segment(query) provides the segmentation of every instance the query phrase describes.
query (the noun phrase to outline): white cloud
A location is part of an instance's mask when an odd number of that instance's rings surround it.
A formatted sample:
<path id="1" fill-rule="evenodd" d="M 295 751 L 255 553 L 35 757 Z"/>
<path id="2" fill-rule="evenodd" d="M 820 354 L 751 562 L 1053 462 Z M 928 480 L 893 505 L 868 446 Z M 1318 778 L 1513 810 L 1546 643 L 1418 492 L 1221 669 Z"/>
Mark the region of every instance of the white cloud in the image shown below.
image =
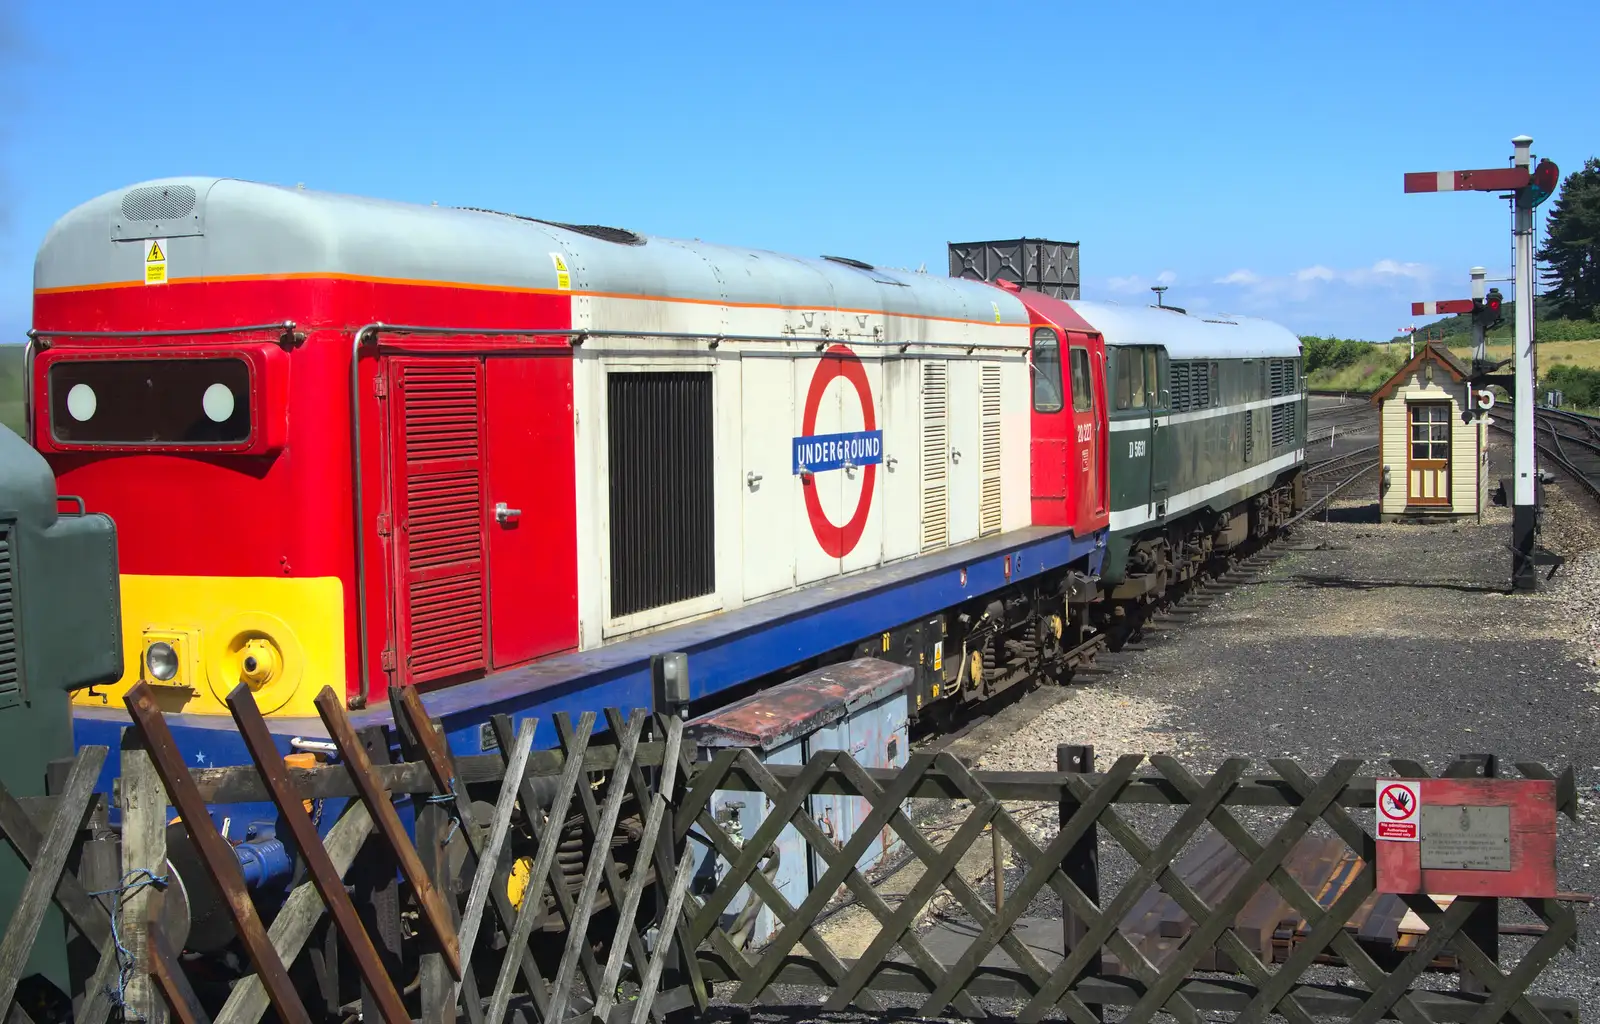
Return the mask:
<path id="1" fill-rule="evenodd" d="M 1136 275 L 1131 275 L 1124 277 L 1111 277 L 1106 280 L 1105 286 L 1109 291 L 1128 294 L 1145 290 L 1148 286 L 1142 278 Z"/>
<path id="2" fill-rule="evenodd" d="M 1215 284 L 1247 286 L 1259 283 L 1262 279 L 1259 275 L 1248 269 L 1241 268 L 1215 280 Z"/>
<path id="3" fill-rule="evenodd" d="M 1294 276 L 1295 280 L 1302 282 L 1315 281 L 1333 281 L 1339 276 L 1331 269 L 1320 264 L 1297 271 Z"/>
<path id="4" fill-rule="evenodd" d="M 1137 274 L 1104 279 L 1105 290 L 1122 294 L 1136 294 L 1148 291 L 1152 285 L 1170 286 L 1179 280 L 1179 275 L 1171 270 L 1162 270 L 1152 281 Z"/>

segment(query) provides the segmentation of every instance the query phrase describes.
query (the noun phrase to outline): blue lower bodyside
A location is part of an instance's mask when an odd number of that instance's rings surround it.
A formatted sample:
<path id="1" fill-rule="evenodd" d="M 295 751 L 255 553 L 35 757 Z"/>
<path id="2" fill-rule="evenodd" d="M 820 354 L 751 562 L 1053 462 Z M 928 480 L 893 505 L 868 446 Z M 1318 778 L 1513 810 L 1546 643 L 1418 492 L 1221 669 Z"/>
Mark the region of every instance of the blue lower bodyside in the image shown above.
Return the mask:
<path id="1" fill-rule="evenodd" d="M 480 726 L 495 714 L 509 714 L 515 723 L 537 715 L 536 748 L 556 746 L 552 714 L 609 708 L 652 708 L 650 655 L 674 651 L 687 652 L 692 696 L 698 701 L 806 660 L 1042 574 L 1071 566 L 1098 574 L 1105 549 L 1105 531 L 1078 538 L 1065 528 L 1030 527 L 811 586 L 689 623 L 582 652 L 564 655 L 423 695 L 428 714 L 443 721 L 451 749 L 458 754 L 483 753 Z M 187 761 L 196 768 L 248 764 L 252 762 L 229 716 L 171 714 L 166 719 Z M 74 734 L 78 745 L 101 744 L 113 748 L 100 784 L 105 792 L 118 771 L 119 736 L 129 719 L 120 706 L 74 709 Z M 268 722 L 284 753 L 293 737 L 327 738 L 320 719 L 274 718 Z M 356 728 L 392 723 L 387 703 L 378 693 L 372 708 L 351 715 Z"/>

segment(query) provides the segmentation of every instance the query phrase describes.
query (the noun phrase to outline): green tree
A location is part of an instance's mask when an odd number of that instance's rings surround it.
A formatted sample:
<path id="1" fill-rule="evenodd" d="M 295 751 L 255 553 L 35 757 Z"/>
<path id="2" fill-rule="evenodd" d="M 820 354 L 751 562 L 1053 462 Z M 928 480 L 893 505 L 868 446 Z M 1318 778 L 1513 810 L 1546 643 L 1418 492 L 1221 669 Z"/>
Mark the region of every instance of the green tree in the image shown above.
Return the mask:
<path id="1" fill-rule="evenodd" d="M 1590 157 L 1581 169 L 1567 176 L 1547 220 L 1547 241 L 1537 254 L 1543 265 L 1542 276 L 1557 317 L 1576 319 L 1600 319 L 1600 159 Z"/>

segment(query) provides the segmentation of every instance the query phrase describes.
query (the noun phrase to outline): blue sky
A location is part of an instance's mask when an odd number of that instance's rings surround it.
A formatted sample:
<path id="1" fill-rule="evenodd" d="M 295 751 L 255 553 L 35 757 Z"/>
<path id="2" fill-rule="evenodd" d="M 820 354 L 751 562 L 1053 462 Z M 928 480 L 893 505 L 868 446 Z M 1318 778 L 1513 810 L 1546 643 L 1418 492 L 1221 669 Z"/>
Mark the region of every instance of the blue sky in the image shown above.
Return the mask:
<path id="1" fill-rule="evenodd" d="M 1150 283 L 1168 283 L 1171 304 L 1272 317 L 1301 332 L 1385 338 L 1409 321 L 1410 300 L 1465 295 L 1467 267 L 1509 268 L 1508 213 L 1490 195 L 1403 196 L 1403 171 L 1503 165 L 1518 132 L 1568 171 L 1600 151 L 1592 43 L 1600 34 L 1600 4 L 1544 4 L 1532 25 L 1443 3 L 1038 4 L 850 3 L 549 4 L 117 3 L 0 0 L 0 339 L 19 339 L 30 322 L 32 256 L 50 223 L 82 200 L 144 179 L 178 173 L 216 174 L 415 201 L 478 206 L 808 254 L 839 253 L 887 265 L 943 269 L 946 241 L 1029 235 L 1082 241 L 1085 297 L 1145 303 Z"/>

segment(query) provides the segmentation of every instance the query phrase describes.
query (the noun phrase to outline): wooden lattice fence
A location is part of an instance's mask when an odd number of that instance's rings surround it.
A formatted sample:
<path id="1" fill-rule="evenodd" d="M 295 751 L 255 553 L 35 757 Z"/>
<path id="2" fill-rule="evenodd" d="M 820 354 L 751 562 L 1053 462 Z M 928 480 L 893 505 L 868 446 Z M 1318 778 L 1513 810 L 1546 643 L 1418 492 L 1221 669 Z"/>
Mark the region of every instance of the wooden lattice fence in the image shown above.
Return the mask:
<path id="1" fill-rule="evenodd" d="M 186 767 L 150 694 L 134 690 L 119 768 L 120 857 L 106 858 L 106 800 L 91 792 L 110 751 L 83 747 L 48 798 L 20 802 L 0 787 L 0 832 L 32 870 L 0 949 L 0 1021 L 23 1022 L 42 1009 L 16 1001 L 20 972 L 53 899 L 89 957 L 75 979 L 76 1021 L 129 1019 L 227 1022 L 380 1020 L 644 1023 L 707 1008 L 713 995 L 735 1004 L 812 997 L 821 1007 L 1098 1022 L 1111 1010 L 1134 1022 L 1165 1012 L 1188 1024 L 1215 1010 L 1254 1022 L 1274 1014 L 1302 1024 L 1318 1019 L 1547 1023 L 1577 1020 L 1574 999 L 1529 994 L 1530 985 L 1577 931 L 1573 908 L 1562 899 L 1522 901 L 1537 919 L 1514 962 L 1499 948 L 1501 900 L 1399 897 L 1425 928 L 1405 944 L 1374 947 L 1373 780 L 1348 758 L 1314 779 L 1292 760 L 1270 760 L 1271 775 L 1251 775 L 1237 758 L 1200 777 L 1171 757 L 1124 757 L 1097 774 L 1090 748 L 1062 748 L 1057 772 L 977 772 L 947 752 L 916 751 L 902 770 L 863 769 L 847 752 L 815 751 L 804 766 L 766 764 L 751 750 L 726 750 L 700 763 L 679 719 L 642 713 L 556 717 L 557 749 L 532 751 L 533 723 L 494 719 L 495 753 L 453 758 L 411 690 L 391 695 L 398 735 L 353 729 L 331 690 L 317 701 L 339 763 L 307 769 L 286 767 L 246 689 L 228 702 L 255 765 L 205 769 Z M 209 808 L 269 801 L 298 857 L 287 898 L 258 904 Z M 188 920 L 209 884 L 241 955 L 232 976 L 186 950 Z M 783 835 L 798 835 L 810 876 L 804 892 L 785 893 L 771 868 Z M 169 806 L 176 812 L 207 878 L 169 878 Z M 715 809 L 719 793 L 762 793 L 762 820 L 737 829 Z M 1342 868 L 1336 884 L 1308 885 L 1296 852 L 1312 848 L 1312 835 Z M 847 838 L 813 808 L 819 797 L 860 797 L 862 810 Z M 1058 949 L 1042 950 L 1025 923 L 1047 903 L 1060 921 Z M 875 842 L 902 859 L 870 877 L 859 866 Z M 955 949 L 929 925 L 956 914 L 970 941 Z M 870 928 L 847 943 L 835 925 L 844 911 L 868 916 Z M 992 847 L 1013 873 L 973 871 L 973 854 Z M 1448 963 L 1459 969 L 1459 984 L 1421 986 L 1423 976 Z M 750 914 L 761 907 L 777 921 L 770 937 L 754 938 Z M 1570 769 L 1555 782 L 1563 809 L 1577 809 Z M 1540 764 L 1517 764 L 1525 778 L 1556 779 Z M 1425 775 L 1416 762 L 1391 762 L 1398 775 Z M 1149 840 L 1151 807 L 1168 816 Z M 1486 763 L 1460 762 L 1449 773 L 1484 771 Z"/>

